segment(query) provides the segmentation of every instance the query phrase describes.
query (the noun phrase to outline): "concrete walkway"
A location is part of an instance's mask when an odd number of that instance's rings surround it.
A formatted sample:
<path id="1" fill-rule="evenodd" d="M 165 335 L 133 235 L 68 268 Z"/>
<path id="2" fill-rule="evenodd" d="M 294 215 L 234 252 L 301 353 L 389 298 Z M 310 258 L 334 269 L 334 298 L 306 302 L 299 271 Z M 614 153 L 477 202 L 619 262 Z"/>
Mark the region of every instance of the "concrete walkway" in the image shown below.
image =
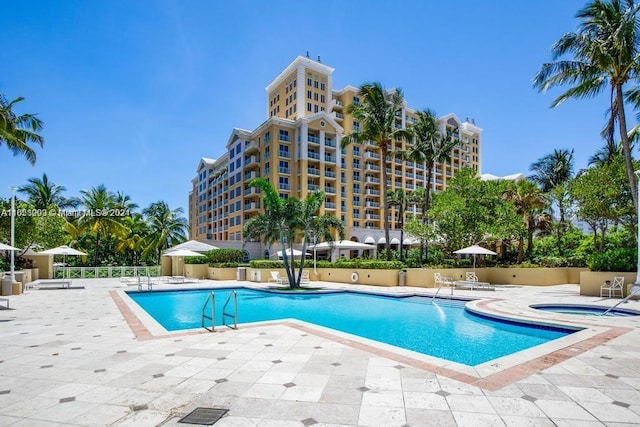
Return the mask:
<path id="1" fill-rule="evenodd" d="M 115 279 L 73 280 L 74 289 L 32 290 L 23 295 L 10 297 L 11 310 L 0 310 L 0 426 L 100 426 L 179 426 L 178 420 L 198 407 L 223 408 L 230 410 L 215 426 L 449 426 L 615 426 L 640 425 L 640 319 L 563 315 L 529 309 L 532 303 L 593 303 L 612 306 L 617 300 L 578 296 L 577 285 L 545 287 L 502 287 L 493 292 L 455 290 L 455 295 L 485 299 L 471 303 L 474 309 L 510 317 L 568 322 L 585 327 L 585 335 L 561 345 L 520 355 L 475 369 L 415 355 L 311 325 L 288 321 L 211 333 L 158 334 L 153 326 L 139 320 L 135 310 L 118 292 L 125 288 Z M 396 293 L 433 291 L 418 288 L 378 288 L 361 286 L 357 289 Z M 640 310 L 640 302 L 630 301 L 623 308 Z M 204 281 L 195 286 L 221 286 L 220 282 Z"/>

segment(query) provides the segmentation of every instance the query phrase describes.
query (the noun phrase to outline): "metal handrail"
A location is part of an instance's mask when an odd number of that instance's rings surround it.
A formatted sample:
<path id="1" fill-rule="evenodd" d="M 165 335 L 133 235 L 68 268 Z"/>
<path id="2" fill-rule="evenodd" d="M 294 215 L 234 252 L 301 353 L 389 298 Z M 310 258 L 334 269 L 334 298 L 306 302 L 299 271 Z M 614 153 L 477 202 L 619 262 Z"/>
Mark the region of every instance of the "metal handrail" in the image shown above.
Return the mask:
<path id="1" fill-rule="evenodd" d="M 233 289 L 229 294 L 225 303 L 223 306 L 222 315 L 222 321 L 223 325 L 227 326 L 234 329 L 237 329 L 237 292 Z M 231 300 L 232 296 L 234 303 L 234 308 L 233 313 L 227 313 L 226 310 L 227 306 Z M 226 317 L 232 317 L 234 321 L 233 327 L 226 324 Z"/>
<path id="2" fill-rule="evenodd" d="M 604 312 L 599 315 L 603 316 L 613 310 L 621 304 L 626 302 L 633 296 L 640 293 L 640 287 L 633 287 L 629 295 L 608 309 Z"/>
<path id="3" fill-rule="evenodd" d="M 213 291 L 211 291 L 204 304 L 202 308 L 201 317 L 201 326 L 210 332 L 215 332 L 215 295 Z M 210 300 L 211 302 L 211 315 L 210 317 L 205 314 L 206 307 Z M 211 320 L 211 328 L 207 327 L 205 324 L 205 319 Z"/>

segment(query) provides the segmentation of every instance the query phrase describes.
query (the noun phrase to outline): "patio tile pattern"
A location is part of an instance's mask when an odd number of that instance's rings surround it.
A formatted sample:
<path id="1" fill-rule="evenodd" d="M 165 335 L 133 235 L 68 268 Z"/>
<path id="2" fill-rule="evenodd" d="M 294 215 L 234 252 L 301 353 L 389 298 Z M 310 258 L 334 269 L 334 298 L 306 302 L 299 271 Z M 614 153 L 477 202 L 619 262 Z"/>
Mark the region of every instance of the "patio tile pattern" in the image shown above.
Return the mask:
<path id="1" fill-rule="evenodd" d="M 416 356 L 293 320 L 213 332 L 159 333 L 137 317 L 116 290 L 122 289 L 116 279 L 75 280 L 84 289 L 34 290 L 11 298 L 11 310 L 0 310 L 0 425 L 24 426 L 94 426 L 98 425 L 135 426 L 180 426 L 177 421 L 198 407 L 230 409 L 215 426 L 409 426 L 640 425 L 640 331 L 638 318 L 588 318 L 537 312 L 527 307 L 532 302 L 595 302 L 612 305 L 615 301 L 577 296 L 577 286 L 567 285 L 541 288 L 525 287 L 499 289 L 476 306 L 495 313 L 550 320 L 556 319 L 597 328 L 590 337 L 544 354 L 534 355 L 498 370 L 463 369 Z M 387 292 L 426 292 L 430 290 L 406 288 L 374 289 Z M 486 297 L 485 292 L 461 291 L 460 295 Z M 631 301 L 625 307 L 639 309 L 640 302 Z M 206 282 L 199 285 L 217 286 L 220 282 Z"/>

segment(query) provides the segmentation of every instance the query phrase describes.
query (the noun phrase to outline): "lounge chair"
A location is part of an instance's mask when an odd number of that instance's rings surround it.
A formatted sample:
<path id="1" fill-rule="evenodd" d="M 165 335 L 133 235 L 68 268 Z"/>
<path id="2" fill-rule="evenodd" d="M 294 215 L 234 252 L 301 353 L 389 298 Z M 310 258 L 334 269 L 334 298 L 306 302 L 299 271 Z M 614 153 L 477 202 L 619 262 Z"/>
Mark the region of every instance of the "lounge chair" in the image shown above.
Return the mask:
<path id="1" fill-rule="evenodd" d="M 439 288 L 445 286 L 451 286 L 455 283 L 454 282 L 452 278 L 447 276 L 442 276 L 441 273 L 434 273 L 434 283 L 436 288 Z"/>
<path id="2" fill-rule="evenodd" d="M 286 280 L 282 279 L 278 271 L 272 271 L 270 272 L 271 278 L 267 281 L 270 283 L 275 283 L 280 285 L 284 285 L 285 281 Z"/>
<path id="3" fill-rule="evenodd" d="M 624 287 L 624 277 L 614 277 L 613 282 L 608 281 L 600 287 L 600 296 L 603 297 L 607 294 L 608 298 L 615 298 L 617 293 L 619 293 L 619 297 L 622 298 L 624 294 L 623 285 Z"/>
<path id="4" fill-rule="evenodd" d="M 40 279 L 36 281 L 32 282 L 33 288 L 40 288 L 52 286 L 58 286 L 63 289 L 67 289 L 71 287 L 72 280 L 67 278 L 62 278 L 60 279 Z"/>
<path id="5" fill-rule="evenodd" d="M 8 309 L 10 308 L 9 306 L 10 302 L 9 298 L 0 298 L 0 302 L 2 302 L 6 303 L 6 308 L 4 309 Z"/>
<path id="6" fill-rule="evenodd" d="M 486 282 L 480 282 L 475 272 L 465 272 L 465 281 L 456 281 L 455 284 L 456 286 L 465 287 L 470 287 L 472 290 L 477 289 L 492 290 L 496 290 L 490 283 Z"/>

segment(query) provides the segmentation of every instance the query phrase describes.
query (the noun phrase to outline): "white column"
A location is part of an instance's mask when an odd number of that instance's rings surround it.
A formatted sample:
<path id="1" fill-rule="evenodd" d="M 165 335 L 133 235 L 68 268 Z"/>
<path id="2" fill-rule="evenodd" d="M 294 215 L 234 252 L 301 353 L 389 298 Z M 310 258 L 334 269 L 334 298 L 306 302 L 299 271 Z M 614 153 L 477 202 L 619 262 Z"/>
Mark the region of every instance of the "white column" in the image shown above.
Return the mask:
<path id="1" fill-rule="evenodd" d="M 15 247 L 15 218 L 16 214 L 15 205 L 15 195 L 16 187 L 8 187 L 12 191 L 11 208 L 11 240 L 10 245 Z M 15 283 L 15 250 L 10 250 L 10 273 L 11 283 Z"/>

